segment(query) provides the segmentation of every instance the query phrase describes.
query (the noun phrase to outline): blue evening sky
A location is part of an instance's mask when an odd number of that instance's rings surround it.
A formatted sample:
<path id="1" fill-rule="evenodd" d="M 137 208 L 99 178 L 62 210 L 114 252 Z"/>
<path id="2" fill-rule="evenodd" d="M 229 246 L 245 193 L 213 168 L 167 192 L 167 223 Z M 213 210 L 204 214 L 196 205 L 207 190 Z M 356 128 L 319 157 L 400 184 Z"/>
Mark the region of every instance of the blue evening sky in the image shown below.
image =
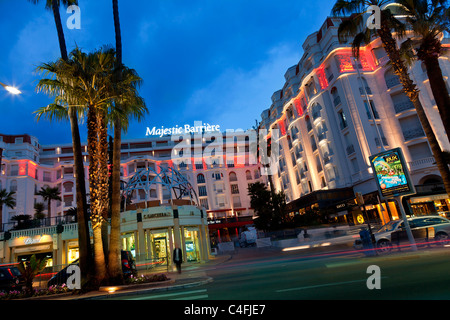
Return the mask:
<path id="1" fill-rule="evenodd" d="M 270 107 L 272 94 L 283 87 L 285 73 L 288 68 L 298 63 L 303 53 L 302 44 L 308 35 L 318 30 L 330 12 L 334 0 L 161 0 L 119 0 L 119 5 L 123 47 L 123 61 L 128 67 L 135 68 L 144 81 L 140 91 L 150 112 L 142 123 L 133 122 L 123 139 L 145 138 L 146 127 L 168 127 L 187 124 L 193 125 L 197 120 L 216 125 L 223 129 L 247 129 L 253 126 L 263 110 Z M 0 90 L 0 134 L 21 134 L 26 133 L 36 136 L 42 144 L 71 143 L 69 123 L 53 123 L 43 120 L 37 123 L 32 112 L 53 101 L 43 93 L 36 93 L 35 88 L 38 77 L 34 69 L 42 62 L 54 61 L 60 57 L 59 45 L 52 13 L 44 8 L 45 0 L 36 5 L 26 0 L 0 0 L 0 82 L 17 86 L 23 93 L 19 96 L 13 96 L 4 90 Z M 106 44 L 114 46 L 114 26 L 111 0 L 78 0 L 81 11 L 81 30 L 66 28 L 66 21 L 71 15 L 61 8 L 61 14 L 67 46 L 69 52 L 77 45 L 86 52 Z M 82 141 L 86 140 L 86 127 L 81 126 Z"/>

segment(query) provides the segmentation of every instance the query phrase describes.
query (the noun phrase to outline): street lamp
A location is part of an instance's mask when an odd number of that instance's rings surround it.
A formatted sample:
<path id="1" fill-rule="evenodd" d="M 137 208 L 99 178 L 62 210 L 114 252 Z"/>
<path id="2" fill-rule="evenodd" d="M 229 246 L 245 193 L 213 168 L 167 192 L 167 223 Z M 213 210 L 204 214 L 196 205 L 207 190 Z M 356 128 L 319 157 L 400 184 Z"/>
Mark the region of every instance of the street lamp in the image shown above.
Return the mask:
<path id="1" fill-rule="evenodd" d="M 6 90 L 12 94 L 16 95 L 21 94 L 21 91 L 16 88 L 5 84 L 0 82 L 0 86 L 1 84 Z"/>

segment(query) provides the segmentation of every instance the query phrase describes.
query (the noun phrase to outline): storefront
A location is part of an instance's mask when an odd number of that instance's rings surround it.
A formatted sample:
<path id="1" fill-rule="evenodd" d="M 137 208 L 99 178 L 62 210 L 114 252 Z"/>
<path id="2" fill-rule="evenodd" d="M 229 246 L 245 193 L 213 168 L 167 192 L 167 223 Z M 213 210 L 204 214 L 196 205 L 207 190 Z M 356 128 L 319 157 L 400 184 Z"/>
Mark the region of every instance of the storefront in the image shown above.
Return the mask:
<path id="1" fill-rule="evenodd" d="M 427 185 L 419 185 L 415 186 L 416 190 L 416 194 L 409 197 L 405 197 L 406 204 L 410 214 L 415 215 L 440 215 L 447 218 L 450 218 L 450 200 L 445 192 L 444 184 L 429 184 Z"/>
<path id="2" fill-rule="evenodd" d="M 136 260 L 137 265 L 142 268 L 158 265 L 172 266 L 172 253 L 175 247 L 183 248 L 184 262 L 199 262 L 208 260 L 210 256 L 210 250 L 208 230 L 206 215 L 200 208 L 192 205 L 167 205 L 127 211 L 121 213 L 121 227 L 122 249 L 131 251 Z M 75 223 L 64 225 L 62 229 L 55 226 L 40 228 L 9 231 L 7 238 L 0 240 L 0 263 L 13 263 L 28 259 L 34 254 L 38 257 L 47 257 L 47 267 L 53 267 L 55 270 L 74 261 L 79 258 L 78 227 Z"/>
<path id="3" fill-rule="evenodd" d="M 190 205 L 177 206 L 175 205 L 167 205 L 127 211 L 122 213 L 122 221 L 121 225 L 122 237 L 122 246 L 124 250 L 129 250 L 135 258 L 138 267 L 144 268 L 148 268 L 160 265 L 164 265 L 169 266 L 173 264 L 172 259 L 172 252 L 177 247 L 182 247 L 184 262 L 198 262 L 208 260 L 210 252 L 209 239 L 206 216 L 202 210 L 196 206 Z"/>
<path id="4" fill-rule="evenodd" d="M 397 220 L 400 216 L 400 211 L 398 205 L 396 201 L 391 199 L 387 200 L 380 200 L 378 193 L 378 191 L 376 191 L 363 195 L 364 203 L 365 204 L 360 206 L 356 204 L 356 199 L 353 200 L 351 206 L 349 206 L 347 218 L 350 225 L 366 224 L 368 220 L 371 223 L 377 224 L 381 226 L 387 223 L 392 220 Z"/>
<path id="5" fill-rule="evenodd" d="M 53 235 L 44 234 L 42 235 L 34 235 L 30 234 L 10 239 L 7 244 L 7 249 L 5 253 L 8 257 L 7 256 L 7 261 L 12 262 L 18 262 L 29 261 L 32 255 L 35 255 L 38 259 L 45 258 L 47 259 L 47 263 L 46 267 L 51 267 L 57 264 L 54 249 L 54 239 Z"/>

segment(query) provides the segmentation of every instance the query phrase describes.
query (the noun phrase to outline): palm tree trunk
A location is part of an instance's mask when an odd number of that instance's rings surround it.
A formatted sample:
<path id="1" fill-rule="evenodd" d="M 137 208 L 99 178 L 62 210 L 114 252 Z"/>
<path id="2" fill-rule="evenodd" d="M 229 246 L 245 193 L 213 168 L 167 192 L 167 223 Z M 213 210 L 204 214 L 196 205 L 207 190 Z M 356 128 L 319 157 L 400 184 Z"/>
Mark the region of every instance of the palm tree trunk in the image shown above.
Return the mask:
<path id="1" fill-rule="evenodd" d="M 48 221 L 49 223 L 51 220 L 51 198 L 48 198 Z"/>
<path id="2" fill-rule="evenodd" d="M 76 186 L 77 221 L 78 225 L 79 260 L 79 263 L 81 275 L 81 282 L 84 283 L 88 282 L 93 273 L 92 267 L 93 265 L 93 258 L 90 240 L 89 222 L 89 218 L 87 210 L 86 187 L 85 182 L 85 176 L 81 142 L 80 139 L 78 121 L 76 111 L 73 107 L 68 110 L 72 135 L 74 161 Z"/>
<path id="3" fill-rule="evenodd" d="M 75 109 L 70 108 L 68 112 L 71 127 L 74 163 L 76 178 L 76 188 L 78 232 L 79 254 L 79 263 L 81 274 L 82 283 L 87 281 L 91 273 L 90 270 L 90 266 L 92 266 L 92 253 L 90 244 L 90 240 L 87 209 L 85 179 L 84 169 L 79 131 L 77 114 Z M 57 0 L 52 0 L 52 9 L 58 36 L 61 56 L 64 61 L 68 61 L 68 56 L 62 24 Z"/>
<path id="4" fill-rule="evenodd" d="M 426 67 L 427 71 L 427 75 L 430 82 L 430 86 L 436 103 L 448 138 L 450 133 L 450 99 L 446 84 L 445 83 L 439 63 L 439 60 L 437 56 L 432 56 L 424 59 L 423 61 Z"/>
<path id="5" fill-rule="evenodd" d="M 94 254 L 95 276 L 98 284 L 102 282 L 106 275 L 105 259 L 103 247 L 102 232 L 102 228 L 101 228 L 103 220 L 99 189 L 98 176 L 99 178 L 98 143 L 98 127 L 96 109 L 91 105 L 88 110 L 88 117 L 87 121 L 88 131 L 88 141 L 89 163 L 89 183 L 91 212 L 91 218 L 94 240 Z"/>
<path id="6" fill-rule="evenodd" d="M 442 151 L 419 99 L 419 92 L 409 75 L 408 71 L 401 57 L 395 41 L 389 28 L 386 23 L 381 23 L 381 27 L 378 32 L 384 48 L 390 60 L 395 73 L 399 76 L 399 80 L 403 86 L 404 91 L 414 105 L 420 122 L 430 145 L 431 150 L 444 183 L 447 194 L 450 195 L 450 170 L 444 158 Z"/>
<path id="7" fill-rule="evenodd" d="M 119 283 L 123 281 L 123 277 L 121 263 L 120 223 L 120 204 L 121 200 L 120 191 L 120 172 L 121 150 L 121 120 L 117 117 L 114 121 L 114 137 L 113 148 L 112 171 L 112 188 L 111 211 L 111 221 L 110 242 L 108 262 L 108 271 L 111 281 Z M 122 64 L 122 47 L 119 15 L 118 0 L 113 0 L 113 10 L 115 33 L 117 66 L 120 68 Z M 121 77 L 119 73 L 119 81 Z"/>
<path id="8" fill-rule="evenodd" d="M 102 237 L 104 256 L 105 261 L 107 261 L 108 255 L 108 222 L 107 224 L 109 208 L 109 186 L 108 163 L 108 152 L 107 129 L 105 113 L 104 111 L 99 111 L 97 119 L 98 139 L 98 162 L 99 166 L 98 171 L 98 186 L 100 209 L 100 213 L 102 217 Z"/>

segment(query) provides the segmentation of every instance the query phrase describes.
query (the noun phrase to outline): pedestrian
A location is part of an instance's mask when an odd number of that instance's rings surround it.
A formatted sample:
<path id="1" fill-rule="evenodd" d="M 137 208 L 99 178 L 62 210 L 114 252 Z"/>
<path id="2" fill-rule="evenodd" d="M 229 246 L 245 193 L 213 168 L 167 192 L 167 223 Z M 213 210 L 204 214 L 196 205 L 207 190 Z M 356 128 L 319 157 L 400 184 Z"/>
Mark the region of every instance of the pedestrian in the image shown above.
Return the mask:
<path id="1" fill-rule="evenodd" d="M 173 260 L 176 265 L 176 266 L 178 273 L 181 273 L 181 269 L 182 257 L 182 250 L 180 248 L 176 247 L 174 250 L 173 256 Z"/>

